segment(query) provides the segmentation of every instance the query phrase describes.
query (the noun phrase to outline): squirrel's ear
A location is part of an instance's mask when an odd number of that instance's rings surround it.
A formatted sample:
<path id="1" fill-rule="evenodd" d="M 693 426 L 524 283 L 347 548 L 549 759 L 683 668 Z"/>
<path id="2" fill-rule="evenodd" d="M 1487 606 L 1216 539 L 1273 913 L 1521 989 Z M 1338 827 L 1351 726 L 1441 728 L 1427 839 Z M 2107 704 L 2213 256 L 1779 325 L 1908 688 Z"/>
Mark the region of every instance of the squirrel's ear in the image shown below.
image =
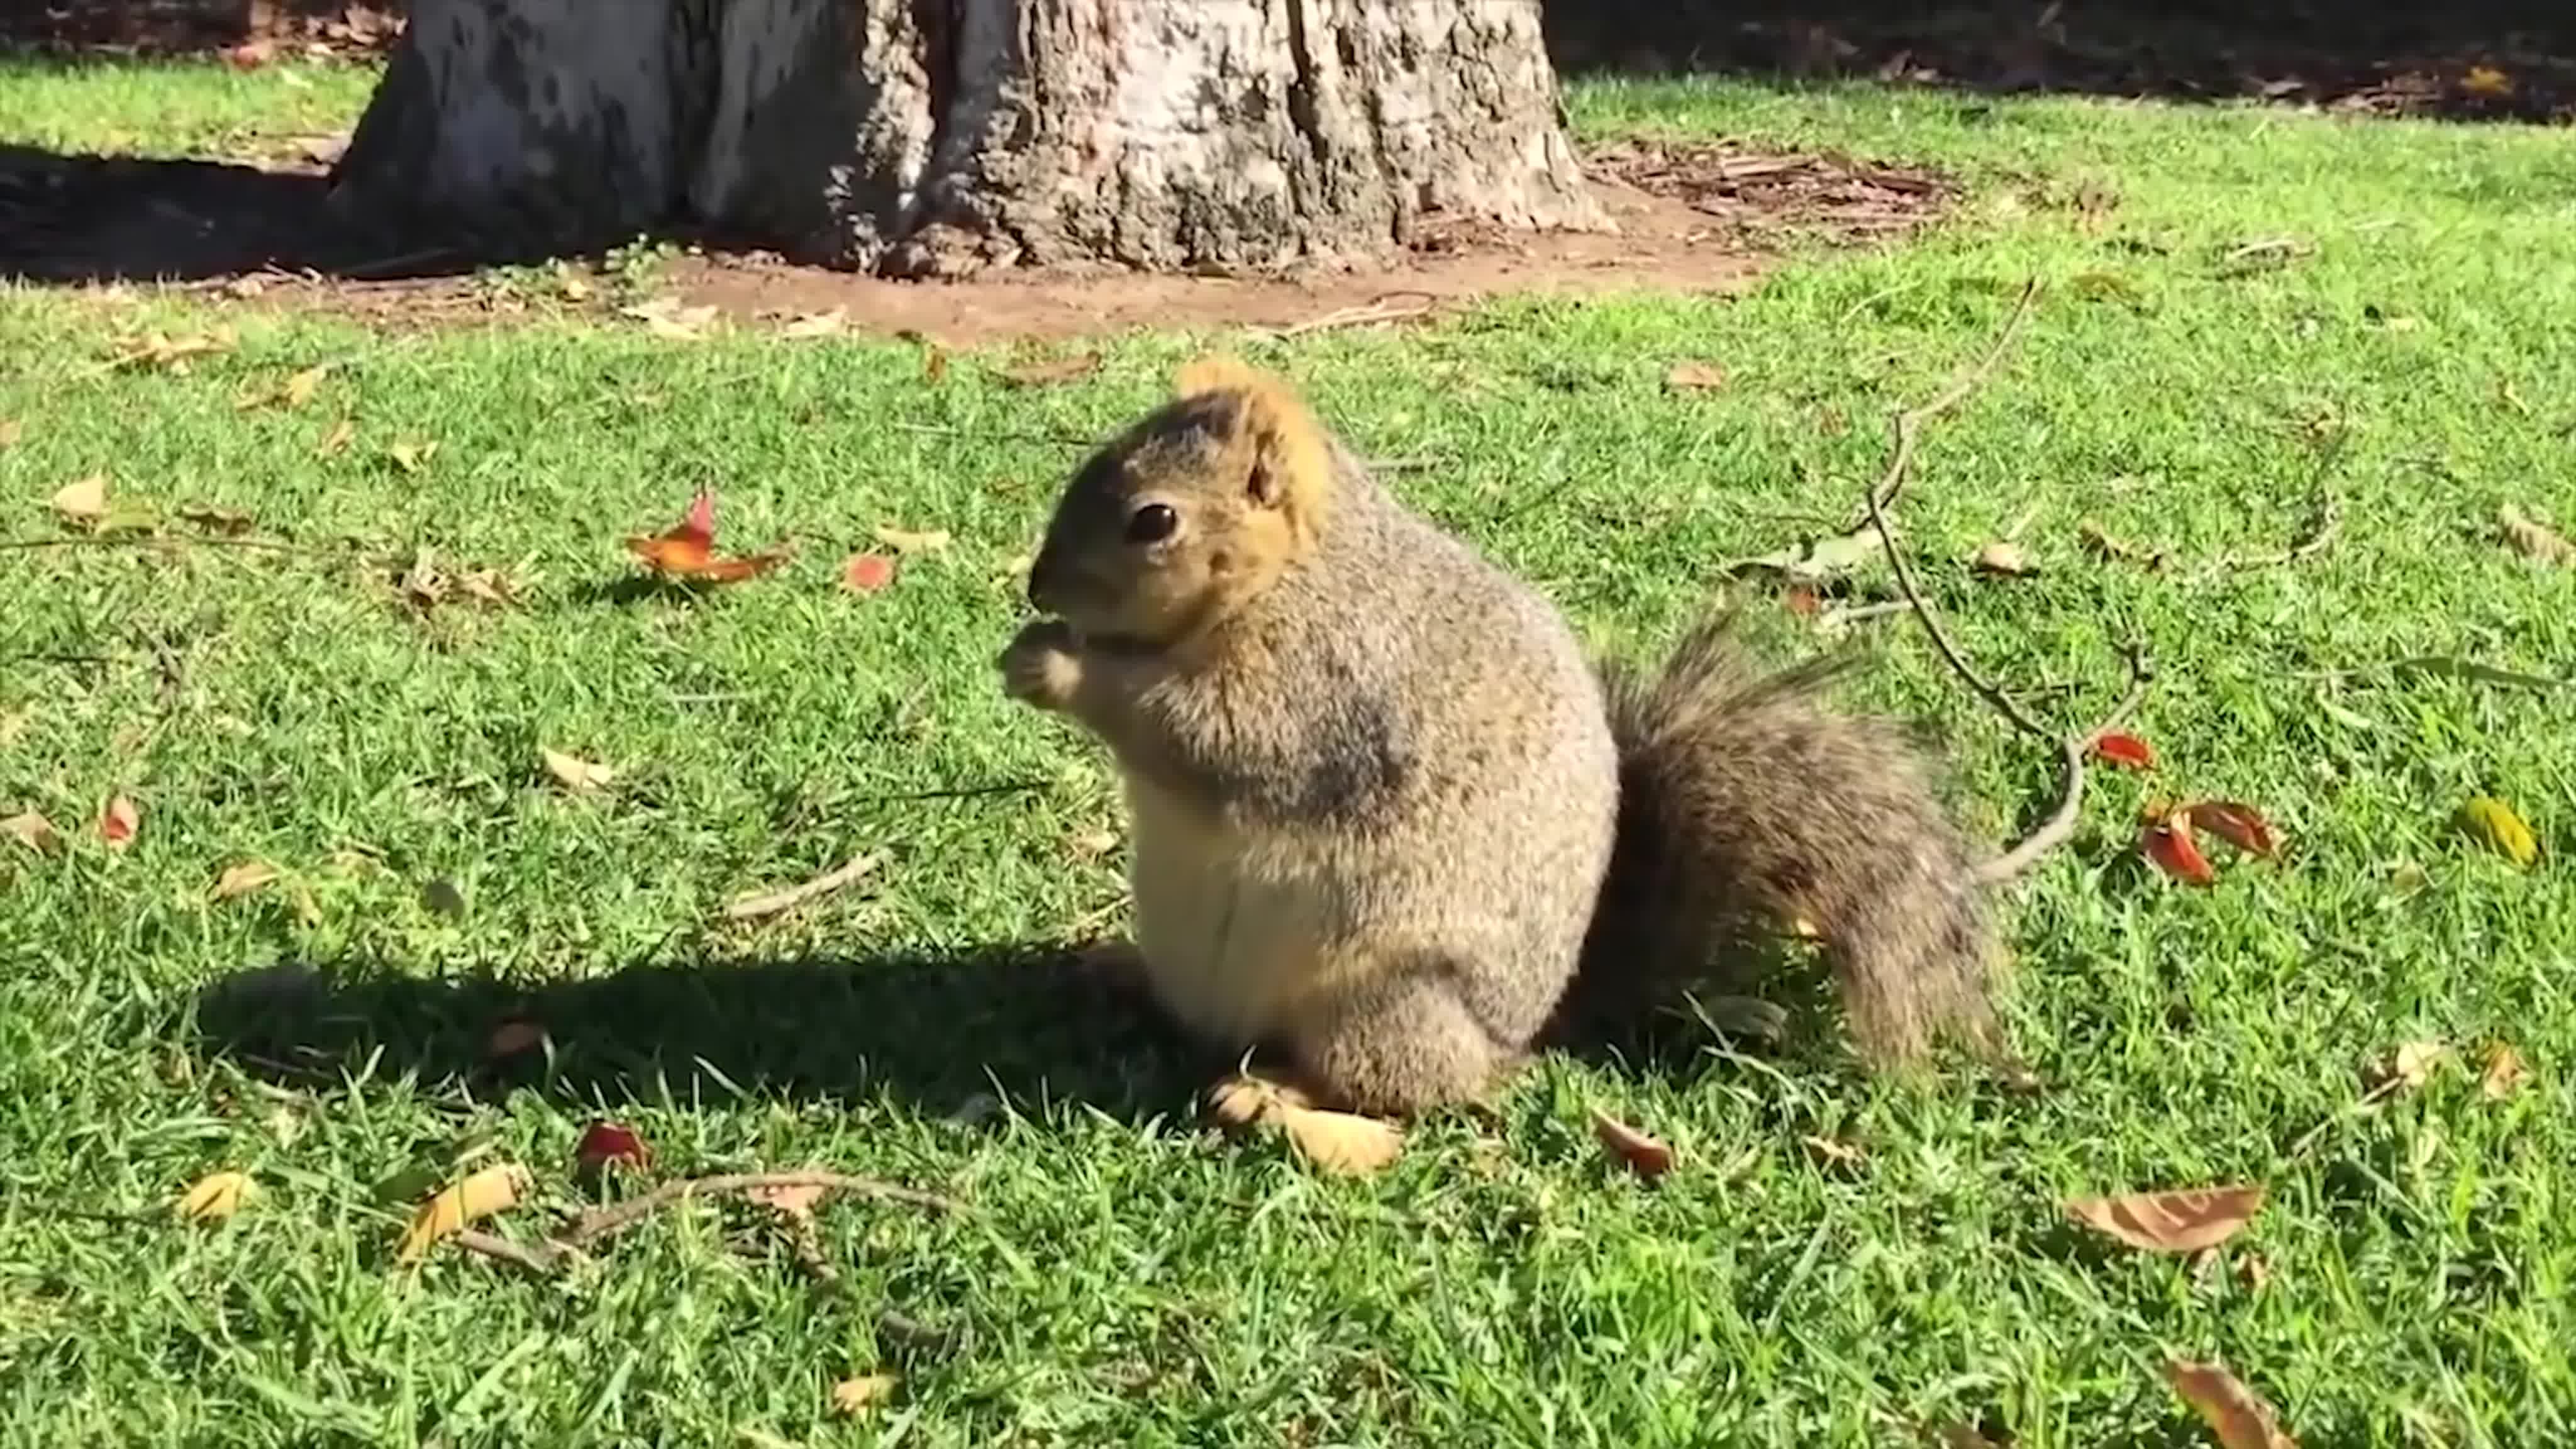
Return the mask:
<path id="1" fill-rule="evenodd" d="M 1321 509 L 1332 472 L 1321 427 L 1293 387 L 1282 378 L 1219 353 L 1197 359 L 1183 367 L 1175 378 L 1175 391 L 1182 399 L 1220 392 L 1232 394 L 1238 403 L 1232 426 L 1236 437 L 1249 443 L 1253 461 L 1245 484 L 1247 495 L 1264 508 L 1292 504 L 1308 514 Z"/>
<path id="2" fill-rule="evenodd" d="M 1175 397 L 1186 398 L 1217 391 L 1264 392 L 1284 387 L 1278 380 L 1230 355 L 1212 354 L 1192 360 L 1178 371 L 1174 380 Z"/>

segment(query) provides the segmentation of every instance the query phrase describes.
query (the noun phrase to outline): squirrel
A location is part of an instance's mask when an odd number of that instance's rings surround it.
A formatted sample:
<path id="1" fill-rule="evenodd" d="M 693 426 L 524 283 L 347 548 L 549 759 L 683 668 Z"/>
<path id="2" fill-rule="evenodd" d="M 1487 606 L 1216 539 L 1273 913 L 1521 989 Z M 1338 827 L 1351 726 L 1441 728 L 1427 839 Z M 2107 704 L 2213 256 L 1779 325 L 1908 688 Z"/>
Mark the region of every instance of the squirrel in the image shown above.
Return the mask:
<path id="1" fill-rule="evenodd" d="M 1947 1038 L 1998 1060 L 2004 1050 L 1993 1004 L 1997 961 L 1965 837 L 1937 802 L 1928 769 L 1891 722 L 1832 713 L 1817 696 L 1851 661 L 1832 657 L 1765 674 L 1750 664 L 1722 609 L 1694 623 L 1659 669 L 1590 658 L 1555 605 L 1390 493 L 1281 378 L 1218 355 L 1182 367 L 1173 396 L 1103 446 L 1065 484 L 1031 565 L 1026 595 L 1040 617 L 1021 628 L 997 661 L 1009 696 L 1074 720 L 1111 754 L 1130 816 L 1133 929 L 1128 968 L 1164 1012 L 1211 1048 L 1284 1051 L 1292 1090 L 1312 1103 L 1385 1118 L 1480 1102 L 1572 1012 L 1628 1009 L 1705 977 L 1732 946 L 1786 929 L 1819 937 L 1863 1057 L 1876 1067 L 1918 1063 Z"/>

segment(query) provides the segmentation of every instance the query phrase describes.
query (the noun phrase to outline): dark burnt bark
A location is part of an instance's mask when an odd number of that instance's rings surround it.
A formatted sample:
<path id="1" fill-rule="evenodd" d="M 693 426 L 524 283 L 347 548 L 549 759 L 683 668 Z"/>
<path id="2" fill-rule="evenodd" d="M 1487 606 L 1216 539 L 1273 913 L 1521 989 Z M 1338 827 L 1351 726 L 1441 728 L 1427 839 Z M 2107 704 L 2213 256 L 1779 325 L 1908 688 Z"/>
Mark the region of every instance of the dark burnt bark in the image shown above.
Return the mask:
<path id="1" fill-rule="evenodd" d="M 1535 0 L 414 0 L 410 28 L 334 180 L 352 213 L 470 234 L 490 248 L 570 249 L 622 240 L 641 230 L 682 226 L 810 260 L 907 276 L 947 276 L 992 266 L 1098 263 L 1157 269 L 1243 270 L 1362 255 L 1405 243 L 1427 224 L 1456 220 L 1525 229 L 1604 226 L 1562 131 Z"/>

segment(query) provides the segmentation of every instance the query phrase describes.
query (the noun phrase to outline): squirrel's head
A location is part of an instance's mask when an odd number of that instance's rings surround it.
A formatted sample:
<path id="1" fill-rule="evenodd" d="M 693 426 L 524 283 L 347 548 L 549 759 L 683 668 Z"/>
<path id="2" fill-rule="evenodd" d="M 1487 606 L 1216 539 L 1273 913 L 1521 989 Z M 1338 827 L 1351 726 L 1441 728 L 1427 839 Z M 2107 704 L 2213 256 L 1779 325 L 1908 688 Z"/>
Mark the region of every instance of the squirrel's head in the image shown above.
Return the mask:
<path id="1" fill-rule="evenodd" d="M 1129 427 L 1079 468 L 1060 499 L 1031 570 L 1028 598 L 1039 611 L 1059 617 L 1084 639 L 1105 647 L 1160 651 L 1197 636 L 1257 597 L 1314 544 L 1330 499 L 1334 471 L 1329 443 L 1311 412 L 1284 382 L 1227 359 L 1213 357 L 1182 369 L 1173 399 Z"/>

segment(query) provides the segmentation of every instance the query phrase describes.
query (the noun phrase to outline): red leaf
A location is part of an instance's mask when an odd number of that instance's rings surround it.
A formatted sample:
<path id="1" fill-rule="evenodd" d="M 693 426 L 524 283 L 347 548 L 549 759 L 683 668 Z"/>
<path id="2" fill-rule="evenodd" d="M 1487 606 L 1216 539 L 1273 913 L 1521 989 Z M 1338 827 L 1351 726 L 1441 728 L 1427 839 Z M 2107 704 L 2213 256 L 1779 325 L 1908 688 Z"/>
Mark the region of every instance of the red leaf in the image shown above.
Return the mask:
<path id="1" fill-rule="evenodd" d="M 702 490 L 694 496 L 679 528 L 673 532 L 693 536 L 711 548 L 715 529 L 714 496 L 710 491 Z"/>
<path id="2" fill-rule="evenodd" d="M 861 553 L 850 556 L 843 567 L 843 586 L 850 591 L 864 594 L 877 592 L 891 583 L 896 571 L 895 561 L 891 557 L 875 553 Z"/>
<path id="3" fill-rule="evenodd" d="M 694 496 L 681 523 L 655 536 L 629 536 L 624 545 L 657 573 L 709 583 L 732 583 L 757 576 L 780 566 L 791 555 L 782 547 L 755 554 L 726 557 L 714 553 L 714 497 L 704 489 Z"/>
<path id="4" fill-rule="evenodd" d="M 1673 1164 L 1673 1151 L 1667 1144 L 1595 1108 L 1591 1114 L 1596 1137 L 1642 1177 L 1654 1179 L 1669 1171 Z"/>
<path id="5" fill-rule="evenodd" d="M 637 1134 L 622 1125 L 607 1121 L 594 1121 L 585 1130 L 576 1148 L 575 1159 L 580 1170 L 595 1172 L 610 1166 L 640 1169 L 648 1165 L 650 1158 L 649 1150 Z"/>
<path id="6" fill-rule="evenodd" d="M 2109 731 L 2095 737 L 2091 745 L 2091 752 L 2097 759 L 2119 767 L 2143 770 L 2154 766 L 2154 752 L 2148 743 L 2136 735 L 2119 731 Z"/>
<path id="7" fill-rule="evenodd" d="M 2262 815 L 2251 806 L 2231 801 L 2200 801 L 2188 807 L 2190 818 L 2197 825 L 2247 853 L 2268 858 L 2276 856 L 2278 849 L 2273 831 Z"/>
<path id="8" fill-rule="evenodd" d="M 2140 848 L 2149 860 L 2166 873 L 2194 885 L 2208 885 L 2214 883 L 2214 871 L 2199 850 L 2190 833 L 2190 811 L 2187 807 L 2174 810 L 2161 820 L 2151 820 L 2141 829 Z"/>
<path id="9" fill-rule="evenodd" d="M 133 802 L 121 793 L 112 797 L 105 806 L 98 822 L 98 833 L 111 848 L 120 850 L 130 845 L 139 827 L 139 812 Z"/>

